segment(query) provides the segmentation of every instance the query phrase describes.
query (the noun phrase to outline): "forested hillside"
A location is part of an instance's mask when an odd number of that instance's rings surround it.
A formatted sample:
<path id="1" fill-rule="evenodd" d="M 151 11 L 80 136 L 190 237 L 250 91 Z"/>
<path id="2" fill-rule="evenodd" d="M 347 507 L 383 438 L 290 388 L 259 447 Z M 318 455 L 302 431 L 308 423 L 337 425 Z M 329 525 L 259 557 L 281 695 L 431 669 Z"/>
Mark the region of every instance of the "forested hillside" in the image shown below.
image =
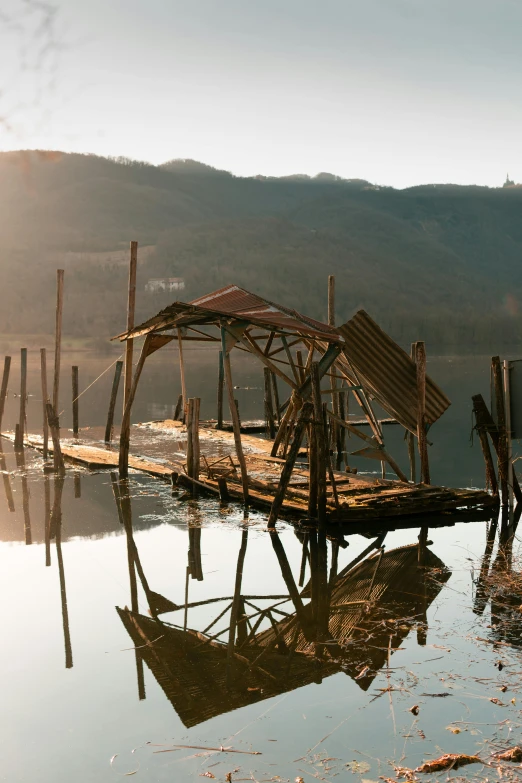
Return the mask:
<path id="1" fill-rule="evenodd" d="M 522 342 L 522 318 L 518 312 L 522 296 L 522 189 L 428 185 L 401 191 L 324 174 L 317 177 L 239 178 L 192 161 L 172 161 L 160 167 L 123 160 L 111 160 L 87 155 L 25 152 L 0 154 L 0 332 L 51 332 L 53 328 L 55 269 L 66 267 L 65 327 L 69 335 L 107 337 L 124 327 L 127 268 L 124 262 L 129 239 L 137 239 L 142 248 L 138 285 L 138 317 L 147 317 L 173 298 L 145 293 L 144 284 L 152 275 L 185 277 L 184 300 L 233 282 L 321 319 L 325 317 L 327 274 L 337 275 L 337 319 L 345 320 L 363 306 L 402 343 L 423 338 L 436 345 L 494 348 Z"/>

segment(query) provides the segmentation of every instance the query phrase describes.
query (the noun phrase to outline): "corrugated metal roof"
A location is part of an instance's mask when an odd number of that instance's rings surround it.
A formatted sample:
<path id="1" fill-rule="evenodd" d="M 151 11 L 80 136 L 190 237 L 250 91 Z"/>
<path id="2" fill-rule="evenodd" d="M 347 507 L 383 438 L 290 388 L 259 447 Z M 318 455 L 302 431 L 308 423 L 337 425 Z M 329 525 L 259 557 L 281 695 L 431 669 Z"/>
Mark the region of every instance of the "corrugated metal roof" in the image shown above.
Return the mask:
<path id="1" fill-rule="evenodd" d="M 339 341 L 339 335 L 336 329 L 306 316 L 294 310 L 272 302 L 235 285 L 230 285 L 194 300 L 189 303 L 176 302 L 131 331 L 118 336 L 122 341 L 128 337 L 138 337 L 150 332 L 174 327 L 216 323 L 220 317 L 228 318 L 232 317 L 268 329 L 273 329 L 293 333 L 297 332 L 303 335 L 333 342 Z"/>
<path id="2" fill-rule="evenodd" d="M 377 401 L 405 427 L 416 434 L 417 422 L 417 399 L 416 366 L 408 354 L 385 333 L 364 310 L 360 310 L 354 317 L 337 329 L 345 341 L 344 354 L 359 375 L 365 387 L 369 389 Z M 435 422 L 450 405 L 450 401 L 430 377 L 426 375 L 426 417 L 429 424 Z"/>

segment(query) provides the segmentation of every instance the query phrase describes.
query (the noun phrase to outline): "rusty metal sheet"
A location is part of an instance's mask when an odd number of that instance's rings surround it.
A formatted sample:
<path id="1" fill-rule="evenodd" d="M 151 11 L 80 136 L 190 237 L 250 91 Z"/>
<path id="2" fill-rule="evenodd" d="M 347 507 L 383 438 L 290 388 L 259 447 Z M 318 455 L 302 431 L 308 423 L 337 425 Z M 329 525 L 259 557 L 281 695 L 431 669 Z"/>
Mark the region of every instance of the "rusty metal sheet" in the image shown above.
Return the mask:
<path id="1" fill-rule="evenodd" d="M 152 332 L 166 330 L 174 327 L 207 324 L 218 324 L 221 318 L 234 318 L 265 329 L 301 334 L 307 337 L 317 338 L 329 342 L 339 342 L 340 338 L 336 329 L 306 316 L 296 311 L 274 303 L 234 285 L 230 285 L 194 300 L 189 303 L 176 302 L 127 333 L 123 333 L 112 339 L 126 340 L 129 336 L 135 338 Z"/>
<path id="2" fill-rule="evenodd" d="M 364 310 L 359 310 L 355 316 L 342 326 L 338 327 L 338 332 L 345 339 L 344 354 L 361 379 L 364 385 L 384 409 L 392 415 L 411 432 L 416 433 L 417 423 L 417 405 L 416 366 L 408 354 L 385 333 Z M 450 405 L 450 401 L 427 374 L 426 379 L 426 417 L 429 424 L 433 424 Z"/>

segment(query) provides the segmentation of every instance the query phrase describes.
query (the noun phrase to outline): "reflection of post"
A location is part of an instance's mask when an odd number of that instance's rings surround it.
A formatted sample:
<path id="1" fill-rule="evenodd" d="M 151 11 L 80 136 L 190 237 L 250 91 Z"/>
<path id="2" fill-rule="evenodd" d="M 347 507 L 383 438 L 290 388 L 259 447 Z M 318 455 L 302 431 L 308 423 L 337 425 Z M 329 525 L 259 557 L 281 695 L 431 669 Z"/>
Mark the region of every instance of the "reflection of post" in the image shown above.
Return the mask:
<path id="1" fill-rule="evenodd" d="M 24 527 L 25 541 L 26 545 L 32 545 L 32 538 L 29 505 L 29 491 L 25 460 L 25 454 L 23 448 L 19 450 L 15 450 L 15 456 L 18 468 L 21 474 L 22 496 L 22 503 L 24 519 Z"/>
<path id="2" fill-rule="evenodd" d="M 14 512 L 15 508 L 9 473 L 7 467 L 5 456 L 1 448 L 1 441 L 0 444 L 0 468 L 2 472 L 4 486 L 8 507 L 10 512 Z"/>
<path id="3" fill-rule="evenodd" d="M 308 638 L 308 623 L 304 605 L 299 591 L 296 585 L 283 545 L 280 539 L 279 534 L 275 531 L 270 531 L 270 537 L 272 545 L 280 565 L 281 573 L 286 585 L 291 599 L 294 605 L 296 615 L 306 637 Z M 310 536 L 311 540 L 315 534 L 315 531 L 311 531 Z"/>
<path id="4" fill-rule="evenodd" d="M 241 590 L 243 569 L 248 540 L 248 529 L 243 529 L 241 543 L 238 558 L 236 572 L 234 595 L 231 610 L 228 644 L 227 655 L 227 681 L 229 685 L 232 668 L 232 664 L 237 626 L 241 604 Z"/>
<path id="5" fill-rule="evenodd" d="M 48 475 L 44 473 L 44 526 L 45 548 L 45 563 L 46 567 L 51 566 L 51 513 L 50 490 L 50 480 Z"/>
<path id="6" fill-rule="evenodd" d="M 425 564 L 428 533 L 428 527 L 426 526 L 421 527 L 418 539 L 419 540 L 418 555 L 418 561 L 419 565 L 424 566 Z"/>
<path id="7" fill-rule="evenodd" d="M 488 529 L 485 551 L 482 560 L 479 575 L 476 584 L 475 596 L 473 604 L 473 610 L 475 614 L 482 615 L 486 606 L 488 598 L 488 594 L 486 586 L 486 580 L 489 572 L 489 568 L 498 526 L 498 519 L 496 516 L 491 522 Z"/>
<path id="8" fill-rule="evenodd" d="M 188 561 L 190 574 L 192 578 L 198 581 L 203 581 L 203 576 L 201 558 L 201 526 L 189 526 L 189 542 Z"/>
<path id="9" fill-rule="evenodd" d="M 73 668 L 73 662 L 69 623 L 66 590 L 66 585 L 62 552 L 61 545 L 62 523 L 62 507 L 61 509 L 63 488 L 65 479 L 63 475 L 55 475 L 54 482 L 54 498 L 53 503 L 51 529 L 55 537 L 56 549 L 59 573 L 64 638 L 65 654 L 65 664 L 66 668 Z"/>
<path id="10" fill-rule="evenodd" d="M 77 499 L 81 498 L 81 475 L 79 471 L 75 471 L 74 474 L 73 478 L 74 482 L 74 495 L 75 499 Z"/>

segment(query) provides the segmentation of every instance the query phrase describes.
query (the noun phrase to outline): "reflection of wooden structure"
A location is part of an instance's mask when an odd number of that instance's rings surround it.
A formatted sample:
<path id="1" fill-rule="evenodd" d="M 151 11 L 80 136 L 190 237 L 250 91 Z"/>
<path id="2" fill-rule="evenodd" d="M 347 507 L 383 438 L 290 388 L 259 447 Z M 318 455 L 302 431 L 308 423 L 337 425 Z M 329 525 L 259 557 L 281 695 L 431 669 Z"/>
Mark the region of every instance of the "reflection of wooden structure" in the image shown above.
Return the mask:
<path id="1" fill-rule="evenodd" d="M 263 599 L 240 595 L 241 580 L 232 601 L 236 608 L 235 622 L 231 622 L 233 644 L 219 641 L 216 636 L 190 629 L 186 630 L 125 608 L 117 611 L 133 642 L 185 725 L 190 727 L 221 714 L 324 679 L 334 673 L 345 672 L 366 691 L 388 658 L 388 646 L 396 648 L 412 628 L 417 627 L 423 644 L 427 609 L 449 575 L 442 562 L 428 550 L 427 567 L 437 570 L 435 578 L 417 565 L 417 544 L 386 552 L 381 549 L 349 570 L 331 578 L 323 605 L 325 618 L 321 618 L 321 591 L 326 565 L 326 551 L 318 540 L 315 552 L 311 551 L 312 568 L 310 584 L 296 596 L 292 574 L 284 572 L 287 561 L 283 551 L 276 551 L 295 611 L 288 614 L 288 599 L 280 599 L 262 607 Z M 262 619 L 270 623 L 267 629 L 258 631 Z M 233 677 L 228 675 L 232 655 Z M 227 627 L 219 636 L 231 632 Z"/>
<path id="2" fill-rule="evenodd" d="M 119 471 L 122 478 L 128 474 L 131 408 L 147 357 L 174 340 L 179 341 L 183 399 L 187 405 L 182 347 L 183 340 L 213 342 L 221 346 L 219 391 L 221 401 L 223 381 L 227 390 L 238 470 L 229 480 L 231 496 L 262 507 L 271 506 L 269 526 L 274 526 L 280 510 L 315 519 L 325 515 L 334 523 L 377 517 L 436 512 L 464 507 L 484 507 L 497 502 L 486 493 L 454 490 L 411 484 L 385 446 L 382 427 L 373 406 L 375 401 L 420 441 L 425 480 L 428 484 L 426 432 L 451 403 L 425 372 L 425 363 L 415 362 L 362 311 L 340 327 L 321 323 L 235 286 L 229 286 L 188 303 L 176 302 L 139 326 L 118 337 L 128 343 L 141 336 L 145 338 L 125 408 L 120 436 Z M 273 485 L 257 474 L 245 452 L 234 394 L 230 356 L 233 349 L 253 355 L 265 369 L 265 405 L 272 430 L 276 419 L 279 423 L 271 449 L 270 460 L 281 460 L 282 469 Z M 339 428 L 362 440 L 364 447 L 353 454 L 382 462 L 393 470 L 399 479 L 383 486 L 366 482 L 364 503 L 359 482 L 331 469 L 330 446 L 338 447 L 338 468 L 343 458 Z M 301 470 L 299 487 L 288 485 L 301 444 L 308 443 L 310 470 Z M 353 394 L 372 433 L 364 433 L 340 412 L 349 410 L 348 400 Z M 271 380 L 286 383 L 290 397 L 274 411 Z M 329 490 L 325 513 L 315 499 L 316 484 L 319 488 L 327 475 Z M 218 482 L 207 465 L 207 477 L 200 476 L 201 484 L 210 491 L 219 492 Z M 332 410 L 323 410 L 321 393 L 332 396 Z M 313 395 L 315 401 L 313 415 L 305 411 Z M 320 389 L 320 379 L 329 380 L 328 389 Z M 315 451 L 324 457 L 315 462 Z"/>

